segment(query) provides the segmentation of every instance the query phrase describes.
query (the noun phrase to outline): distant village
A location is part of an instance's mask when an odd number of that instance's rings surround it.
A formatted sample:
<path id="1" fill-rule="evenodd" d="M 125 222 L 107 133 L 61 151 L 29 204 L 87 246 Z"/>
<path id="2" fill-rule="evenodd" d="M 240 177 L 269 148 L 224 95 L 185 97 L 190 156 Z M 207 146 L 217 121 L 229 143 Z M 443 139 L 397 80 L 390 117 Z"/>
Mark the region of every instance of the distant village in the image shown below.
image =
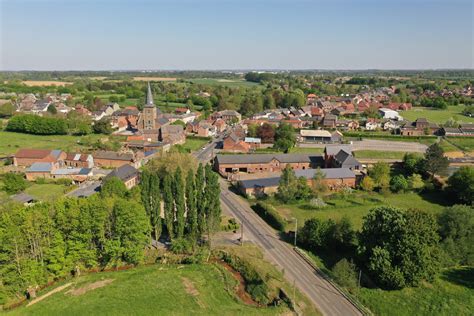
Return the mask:
<path id="1" fill-rule="evenodd" d="M 390 102 L 390 97 L 395 91 L 395 87 L 378 88 L 362 94 L 321 97 L 311 93 L 306 96 L 306 105 L 300 108 L 283 108 L 269 109 L 246 118 L 234 110 L 222 110 L 205 115 L 185 107 L 176 107 L 172 113 L 163 113 L 154 102 L 151 86 L 148 84 L 145 104 L 140 111 L 136 106 L 121 107 L 116 103 L 110 103 L 95 111 L 91 111 L 79 103 L 72 107 L 65 105 L 73 97 L 69 94 L 49 94 L 43 99 L 38 99 L 32 94 L 21 95 L 16 104 L 16 112 L 42 116 L 52 104 L 58 113 L 65 114 L 74 111 L 79 115 L 89 117 L 93 123 L 106 119 L 114 130 L 113 134 L 125 137 L 122 147 L 118 152 L 100 150 L 88 153 L 22 148 L 13 157 L 13 170 L 24 172 L 27 180 L 34 181 L 39 178 L 66 178 L 77 183 L 99 180 L 112 175 L 118 176 L 129 189 L 139 182 L 138 169 L 160 153 L 169 151 L 172 146 L 184 144 L 188 136 L 218 139 L 216 152 L 220 153 L 213 160 L 215 170 L 228 179 L 237 183 L 243 194 L 250 196 L 275 192 L 278 185 L 280 173 L 289 164 L 298 175 L 312 181 L 316 169 L 323 170 L 325 180 L 331 189 L 337 190 L 342 187 L 356 187 L 365 173 L 364 167 L 354 156 L 350 144 L 345 144 L 343 133 L 361 131 L 375 131 L 387 134 L 418 137 L 426 135 L 474 137 L 474 124 L 461 124 L 457 127 L 444 127 L 420 117 L 414 121 L 405 120 L 398 112 L 412 109 L 412 103 Z M 312 143 L 327 144 L 323 155 L 293 154 L 269 154 L 255 153 L 261 148 L 272 147 L 272 139 L 264 139 L 249 134 L 249 127 L 266 125 L 276 128 L 282 124 L 290 124 L 298 134 L 296 139 L 300 143 Z M 465 96 L 474 96 L 470 87 L 462 91 Z M 209 93 L 201 91 L 200 96 L 209 97 Z"/>

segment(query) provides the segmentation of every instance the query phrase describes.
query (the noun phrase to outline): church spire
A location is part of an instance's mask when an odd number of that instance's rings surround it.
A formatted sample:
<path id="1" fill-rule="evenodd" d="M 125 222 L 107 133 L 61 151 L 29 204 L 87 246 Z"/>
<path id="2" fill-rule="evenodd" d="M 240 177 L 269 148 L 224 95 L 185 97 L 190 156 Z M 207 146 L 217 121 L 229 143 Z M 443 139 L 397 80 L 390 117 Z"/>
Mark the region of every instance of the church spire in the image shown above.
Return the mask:
<path id="1" fill-rule="evenodd" d="M 154 106 L 153 97 L 150 84 L 148 81 L 148 87 L 146 101 L 146 106 Z"/>

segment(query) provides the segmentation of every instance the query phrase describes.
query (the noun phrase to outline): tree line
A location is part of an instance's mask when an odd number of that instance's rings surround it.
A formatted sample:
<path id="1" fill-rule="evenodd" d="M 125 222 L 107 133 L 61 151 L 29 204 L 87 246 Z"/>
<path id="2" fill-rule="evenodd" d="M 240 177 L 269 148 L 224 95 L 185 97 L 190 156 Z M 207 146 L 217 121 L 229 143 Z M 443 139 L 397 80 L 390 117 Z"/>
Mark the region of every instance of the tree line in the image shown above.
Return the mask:
<path id="1" fill-rule="evenodd" d="M 100 193 L 86 198 L 62 198 L 52 203 L 37 203 L 32 206 L 26 207 L 15 204 L 4 205 L 0 209 L 0 304 L 21 295 L 28 289 L 71 274 L 76 275 L 87 269 L 113 267 L 130 264 L 134 265 L 142 263 L 145 259 L 145 249 L 150 247 L 152 239 L 170 240 L 172 249 L 187 251 L 206 240 L 210 242 L 211 234 L 220 227 L 220 211 L 218 175 L 208 166 L 204 167 L 200 165 L 195 172 L 190 168 L 185 178 L 179 167 L 173 173 L 163 173 L 147 170 L 143 172 L 141 184 L 128 191 L 120 179 L 113 177 L 104 182 Z M 164 210 L 163 219 L 160 209 Z"/>
<path id="2" fill-rule="evenodd" d="M 301 246 L 309 250 L 336 255 L 343 258 L 333 266 L 333 276 L 343 285 L 355 290 L 358 282 L 357 277 L 359 269 L 363 271 L 365 276 L 363 282 L 368 285 L 373 284 L 385 289 L 399 289 L 410 286 L 416 286 L 425 281 L 432 281 L 443 268 L 459 265 L 474 265 L 474 210 L 472 206 L 462 205 L 457 205 L 447 208 L 437 216 L 417 210 L 407 210 L 386 206 L 375 207 L 364 217 L 361 232 L 356 232 L 353 228 L 349 219 L 343 217 L 340 221 L 313 219 L 307 220 L 302 228 L 298 233 L 298 241 Z"/>

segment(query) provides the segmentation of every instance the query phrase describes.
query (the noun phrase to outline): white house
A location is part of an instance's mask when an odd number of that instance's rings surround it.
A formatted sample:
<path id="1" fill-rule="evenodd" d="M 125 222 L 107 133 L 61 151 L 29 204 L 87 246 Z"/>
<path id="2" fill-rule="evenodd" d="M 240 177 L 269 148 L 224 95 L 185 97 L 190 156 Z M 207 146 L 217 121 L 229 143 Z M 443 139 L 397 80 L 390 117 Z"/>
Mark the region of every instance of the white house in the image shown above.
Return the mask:
<path id="1" fill-rule="evenodd" d="M 376 129 L 381 127 L 380 123 L 370 121 L 365 124 L 365 129 L 371 131 L 376 130 Z"/>

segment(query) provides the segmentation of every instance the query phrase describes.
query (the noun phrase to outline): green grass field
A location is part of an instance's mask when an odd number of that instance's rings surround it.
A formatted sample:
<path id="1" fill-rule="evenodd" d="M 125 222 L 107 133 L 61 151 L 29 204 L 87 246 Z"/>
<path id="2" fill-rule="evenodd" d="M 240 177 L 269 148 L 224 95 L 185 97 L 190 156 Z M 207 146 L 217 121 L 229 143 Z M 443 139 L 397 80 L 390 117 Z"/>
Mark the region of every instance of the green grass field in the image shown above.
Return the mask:
<path id="1" fill-rule="evenodd" d="M 355 151 L 353 155 L 357 158 L 361 158 L 380 159 L 403 159 L 405 152 L 397 151 L 385 151 L 365 150 L 361 150 L 359 151 Z"/>
<path id="2" fill-rule="evenodd" d="M 261 308 L 245 305 L 238 300 L 233 293 L 236 282 L 228 272 L 223 272 L 215 266 L 210 264 L 196 265 L 174 266 L 156 265 L 137 268 L 125 271 L 90 274 L 71 281 L 63 281 L 62 284 L 73 282 L 72 286 L 54 294 L 39 302 L 28 307 L 23 306 L 5 313 L 7 315 L 191 315 L 271 315 L 282 314 L 289 311 L 286 307 L 277 307 Z M 90 289 L 79 295 L 72 295 L 68 290 L 77 290 L 104 280 L 114 280 L 100 288 Z M 48 288 L 40 292 L 40 296 L 54 289 Z"/>
<path id="3" fill-rule="evenodd" d="M 26 188 L 24 192 L 34 197 L 40 201 L 49 202 L 56 200 L 56 199 L 64 196 L 65 191 L 67 188 L 66 186 L 57 184 L 35 184 L 35 183 L 30 186 Z"/>
<path id="4" fill-rule="evenodd" d="M 425 118 L 429 121 L 435 123 L 444 123 L 452 118 L 459 122 L 474 123 L 474 118 L 462 115 L 462 110 L 466 107 L 463 105 L 459 105 L 455 106 L 450 106 L 445 110 L 440 110 L 429 108 L 415 107 L 411 110 L 407 111 L 401 111 L 400 114 L 402 117 L 408 120 L 413 121 L 419 118 Z"/>
<path id="5" fill-rule="evenodd" d="M 0 156 L 10 155 L 15 153 L 20 148 L 51 149 L 60 149 L 66 151 L 73 151 L 85 148 L 85 145 L 78 144 L 86 140 L 93 142 L 99 139 L 108 137 L 107 136 L 94 134 L 85 136 L 55 135 L 34 135 L 1 131 L 0 132 Z"/>
<path id="6" fill-rule="evenodd" d="M 189 135 L 186 139 L 186 142 L 182 145 L 185 149 L 191 151 L 189 152 L 195 151 L 200 149 L 209 142 L 209 138 L 189 137 Z"/>
<path id="7" fill-rule="evenodd" d="M 397 316 L 424 315 L 428 316 L 433 315 L 472 315 L 474 308 L 474 268 L 461 268 L 459 269 L 452 269 L 445 271 L 431 284 L 423 284 L 419 287 L 393 291 L 385 291 L 378 289 L 373 289 L 363 288 L 358 292 L 357 296 L 361 302 L 377 315 L 390 315 Z"/>
<path id="8" fill-rule="evenodd" d="M 328 205 L 324 208 L 317 210 L 309 208 L 308 202 L 302 202 L 291 204 L 283 204 L 272 198 L 268 201 L 274 205 L 281 215 L 290 222 L 293 217 L 297 218 L 299 224 L 303 225 L 304 221 L 314 217 L 324 220 L 329 219 L 338 220 L 344 216 L 349 218 L 357 230 L 362 226 L 363 217 L 373 208 L 382 205 L 390 205 L 406 209 L 410 208 L 414 208 L 433 213 L 439 213 L 444 207 L 436 202 L 441 202 L 443 197 L 435 197 L 427 195 L 421 195 L 414 193 L 403 193 L 395 194 L 389 193 L 385 196 L 378 193 L 367 193 L 359 191 L 355 191 L 346 200 L 337 195 L 324 199 Z M 287 229 L 292 229 L 292 227 L 287 226 Z"/>
<path id="9" fill-rule="evenodd" d="M 465 138 L 459 137 L 458 138 L 449 137 L 447 140 L 457 146 L 461 149 L 465 151 L 473 151 L 474 149 L 474 138 L 470 137 L 463 137 Z"/>

